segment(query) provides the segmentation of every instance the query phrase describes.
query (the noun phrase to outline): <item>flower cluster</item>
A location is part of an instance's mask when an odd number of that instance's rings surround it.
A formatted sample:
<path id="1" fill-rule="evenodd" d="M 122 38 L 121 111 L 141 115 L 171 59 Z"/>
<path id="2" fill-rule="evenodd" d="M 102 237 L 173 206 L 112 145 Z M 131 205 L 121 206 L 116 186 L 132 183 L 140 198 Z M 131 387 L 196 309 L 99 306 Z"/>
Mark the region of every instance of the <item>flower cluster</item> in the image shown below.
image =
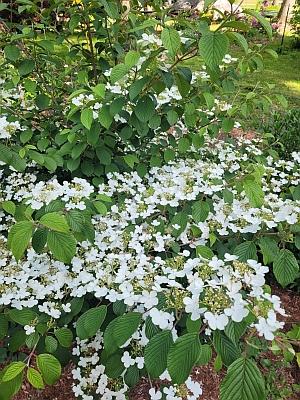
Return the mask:
<path id="1" fill-rule="evenodd" d="M 102 301 L 111 303 L 122 302 L 127 310 L 137 311 L 143 313 L 143 320 L 138 330 L 124 346 L 121 360 L 125 371 L 133 365 L 142 370 L 144 366 L 143 350 L 149 340 L 145 332 L 146 320 L 151 320 L 153 325 L 163 330 L 170 330 L 175 341 L 178 335 L 176 324 L 178 314 L 187 313 L 192 321 L 204 320 L 206 341 L 215 329 L 224 330 L 230 321 L 240 322 L 250 317 L 249 327 L 256 328 L 259 335 L 271 340 L 284 323 L 277 321 L 277 314 L 284 314 L 279 298 L 270 294 L 264 278 L 270 269 L 254 259 L 240 260 L 238 256 L 225 251 L 221 257 L 201 252 L 202 248 L 237 233 L 251 235 L 265 231 L 276 231 L 279 225 L 292 226 L 300 222 L 300 201 L 291 199 L 287 194 L 289 186 L 299 184 L 299 154 L 294 154 L 294 161 L 275 160 L 269 156 L 260 172 L 265 199 L 261 208 L 251 206 L 246 193 L 236 188 L 230 176 L 239 181 L 245 174 L 245 163 L 251 163 L 252 156 L 261 156 L 261 148 L 250 142 L 241 148 L 211 140 L 196 156 L 154 169 L 143 180 L 136 172 L 121 174 L 109 174 L 107 183 L 95 188 L 82 179 L 75 178 L 69 183 L 59 183 L 56 179 L 46 182 L 37 180 L 33 174 L 14 173 L 2 179 L 2 199 L 22 201 L 35 211 L 59 198 L 64 203 L 66 212 L 74 208 L 85 210 L 89 199 L 103 197 L 114 199 L 107 215 L 94 215 L 92 221 L 95 231 L 95 243 L 86 241 L 78 243 L 76 253 L 69 266 L 54 259 L 50 252 L 38 254 L 31 247 L 22 262 L 17 262 L 7 248 L 5 232 L 13 222 L 13 217 L 1 212 L 0 293 L 0 304 L 18 309 L 35 307 L 55 320 L 71 310 L 70 299 L 90 295 Z M 73 353 L 79 356 L 79 362 L 73 377 L 80 382 L 73 387 L 76 395 L 88 400 L 100 394 L 102 399 L 124 398 L 127 388 L 122 379 L 116 380 L 107 377 L 104 367 L 98 359 L 103 339 L 100 332 L 92 342 L 78 341 Z M 188 379 L 183 387 L 169 386 L 161 390 L 170 399 L 197 398 L 202 388 Z M 198 201 L 204 203 L 206 198 L 209 205 L 206 215 L 198 219 L 193 210 Z M 25 327 L 26 335 L 35 331 L 35 320 Z M 151 388 L 150 395 L 154 399 L 159 399 L 162 393 Z M 223 198 L 223 190 L 232 193 L 232 202 Z"/>
<path id="2" fill-rule="evenodd" d="M 16 121 L 12 122 L 8 121 L 6 116 L 0 116 L 0 139 L 9 139 L 14 135 L 16 131 L 24 130 L 25 128 L 22 127 L 18 121 Z"/>

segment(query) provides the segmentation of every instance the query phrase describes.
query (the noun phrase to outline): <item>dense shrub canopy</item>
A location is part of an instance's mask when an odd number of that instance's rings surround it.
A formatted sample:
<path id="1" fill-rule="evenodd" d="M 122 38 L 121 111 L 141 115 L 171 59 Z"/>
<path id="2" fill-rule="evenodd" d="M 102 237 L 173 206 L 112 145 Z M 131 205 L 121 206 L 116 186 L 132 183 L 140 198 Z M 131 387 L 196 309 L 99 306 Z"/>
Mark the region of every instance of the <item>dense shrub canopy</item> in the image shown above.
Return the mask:
<path id="1" fill-rule="evenodd" d="M 205 2 L 203 13 L 195 19 L 173 14 L 163 2 L 154 0 L 146 14 L 144 2 L 131 1 L 127 11 L 122 2 L 82 0 L 73 2 L 51 1 L 43 11 L 34 3 L 17 2 L 19 18 L 6 18 L 3 30 L 0 59 L 1 92 L 0 109 L 0 332 L 5 364 L 0 373 L 0 400 L 10 400 L 20 389 L 25 378 L 37 390 L 58 382 L 63 364 L 73 361 L 74 395 L 84 400 L 101 399 L 127 399 L 131 388 L 142 378 L 158 382 L 149 391 L 150 400 L 197 400 L 202 392 L 201 384 L 192 378 L 192 367 L 214 361 L 215 369 L 228 368 L 220 393 L 221 400 L 266 400 L 265 381 L 255 361 L 270 346 L 290 361 L 296 356 L 292 345 L 299 338 L 293 329 L 286 335 L 279 333 L 285 313 L 279 297 L 272 294 L 271 282 L 285 287 L 296 283 L 299 276 L 300 224 L 300 153 L 293 150 L 285 160 L 267 142 L 269 136 L 232 139 L 229 133 L 241 126 L 242 120 L 258 110 L 268 111 L 273 102 L 261 88 L 245 93 L 239 84 L 245 75 L 263 67 L 263 55 L 276 57 L 276 53 L 266 45 L 248 45 L 244 35 L 254 17 L 270 38 L 272 27 L 254 10 L 244 10 L 243 17 L 234 8 L 212 28 L 211 21 L 213 1 Z M 229 55 L 237 44 L 245 54 L 239 58 Z M 59 28 L 53 15 L 63 15 L 64 22 Z M 190 58 L 196 62 L 198 68 L 190 68 Z M 279 94 L 275 99 L 285 105 L 285 100 Z M 28 24 L 29 14 L 36 23 Z"/>

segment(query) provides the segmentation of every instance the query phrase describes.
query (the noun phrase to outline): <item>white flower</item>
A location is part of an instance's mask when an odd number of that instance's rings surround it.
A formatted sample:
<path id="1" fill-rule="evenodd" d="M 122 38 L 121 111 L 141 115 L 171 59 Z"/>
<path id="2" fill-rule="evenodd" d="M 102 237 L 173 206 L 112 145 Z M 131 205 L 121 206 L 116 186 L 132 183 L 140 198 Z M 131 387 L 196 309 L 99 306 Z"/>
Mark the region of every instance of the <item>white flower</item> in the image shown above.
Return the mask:
<path id="1" fill-rule="evenodd" d="M 220 330 L 224 330 L 224 329 L 227 325 L 229 321 L 227 315 L 223 314 L 213 314 L 212 312 L 208 311 L 204 313 L 204 316 L 207 321 L 209 326 L 212 330 L 216 330 L 216 329 Z"/>
<path id="2" fill-rule="evenodd" d="M 25 324 L 24 328 L 26 335 L 30 335 L 35 332 L 35 328 L 34 326 L 26 325 Z"/>
<path id="3" fill-rule="evenodd" d="M 153 388 L 152 387 L 149 391 L 150 399 L 153 400 L 158 400 L 162 399 L 162 394 L 159 390 L 157 391 Z"/>
<path id="4" fill-rule="evenodd" d="M 121 359 L 122 362 L 125 367 L 125 368 L 129 368 L 129 367 L 134 365 L 135 364 L 135 360 L 132 358 L 131 357 L 128 351 L 125 351 L 123 354 L 123 355 Z"/>

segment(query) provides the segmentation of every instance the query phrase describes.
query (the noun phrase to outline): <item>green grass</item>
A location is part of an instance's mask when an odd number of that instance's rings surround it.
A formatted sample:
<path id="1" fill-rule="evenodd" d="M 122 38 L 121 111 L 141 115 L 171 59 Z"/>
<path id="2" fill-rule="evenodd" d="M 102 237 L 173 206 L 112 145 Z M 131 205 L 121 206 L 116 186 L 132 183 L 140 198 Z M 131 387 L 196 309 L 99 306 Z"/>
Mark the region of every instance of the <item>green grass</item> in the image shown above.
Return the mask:
<path id="1" fill-rule="evenodd" d="M 284 45 L 282 54 L 278 54 L 278 59 L 276 60 L 268 56 L 264 58 L 264 70 L 256 72 L 245 79 L 245 85 L 249 88 L 254 87 L 261 83 L 266 82 L 274 85 L 274 87 L 270 93 L 271 94 L 283 94 L 287 99 L 290 107 L 300 107 L 300 50 L 295 50 L 290 48 L 291 38 L 286 38 L 286 45 Z M 279 50 L 279 40 L 272 45 L 273 50 Z"/>

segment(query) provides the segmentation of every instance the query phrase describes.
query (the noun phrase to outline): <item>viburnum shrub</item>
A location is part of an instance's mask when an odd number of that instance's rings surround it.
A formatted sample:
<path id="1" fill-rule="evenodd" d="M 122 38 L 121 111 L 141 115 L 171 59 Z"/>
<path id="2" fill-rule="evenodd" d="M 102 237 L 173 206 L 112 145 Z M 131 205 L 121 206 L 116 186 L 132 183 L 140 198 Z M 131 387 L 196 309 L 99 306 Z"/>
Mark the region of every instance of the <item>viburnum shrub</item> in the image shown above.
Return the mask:
<path id="1" fill-rule="evenodd" d="M 204 138 L 193 135 L 195 126 L 204 128 L 215 136 L 221 129 L 228 133 L 234 125 L 237 114 L 250 115 L 257 107 L 268 108 L 273 102 L 259 90 L 247 93 L 239 89 L 240 78 L 248 72 L 263 68 L 262 54 L 277 55 L 274 51 L 266 46 L 249 46 L 242 33 L 249 29 L 249 24 L 243 21 L 233 12 L 216 28 L 210 29 L 210 20 L 204 16 L 196 20 L 172 16 L 167 6 L 163 7 L 160 1 L 152 1 L 153 13 L 143 14 L 143 5 L 133 0 L 128 11 L 120 2 L 87 0 L 80 2 L 52 1 L 49 8 L 40 11 L 31 4 L 19 6 L 19 19 L 25 18 L 16 24 L 7 21 L 2 34 L 3 56 L 0 69 L 0 76 L 3 81 L 2 97 L 0 107 L 3 128 L 7 131 L 1 137 L 9 140 L 1 143 L 1 160 L 12 165 L 19 170 L 24 170 L 26 163 L 33 161 L 52 173 L 56 171 L 59 175 L 68 179 L 72 176 L 90 177 L 96 185 L 103 181 L 104 173 L 128 171 L 134 168 L 142 176 L 152 167 L 174 159 L 174 152 L 178 145 L 183 154 L 192 143 L 200 146 Z M 230 57 L 228 53 L 233 45 L 239 45 L 244 53 L 240 60 Z M 256 12 L 244 10 L 261 21 L 270 36 L 272 32 L 268 23 Z M 58 33 L 54 15 L 65 15 L 65 22 Z M 30 25 L 27 18 L 29 12 L 38 23 Z M 191 60 L 197 68 L 189 68 Z M 20 124 L 6 126 L 7 122 Z M 181 31 L 174 29 L 179 23 Z"/>
<path id="2" fill-rule="evenodd" d="M 226 141 L 222 139 L 238 122 L 240 114 L 249 116 L 257 107 L 267 108 L 272 101 L 261 92 L 241 93 L 239 83 L 243 75 L 262 66 L 262 53 L 275 54 L 264 46 L 251 49 L 241 33 L 248 29 L 247 22 L 239 20 L 233 12 L 212 28 L 206 16 L 195 20 L 174 17 L 162 2 L 153 1 L 151 14 L 143 14 L 143 4 L 132 0 L 127 11 L 120 1 L 50 1 L 48 9 L 40 10 L 35 3 L 13 2 L 19 11 L 18 21 L 11 18 L 4 22 L 2 38 L 0 121 L 0 335 L 1 345 L 0 400 L 9 400 L 19 391 L 25 379 L 37 390 L 58 382 L 63 364 L 73 361 L 74 394 L 83 400 L 128 398 L 130 390 L 143 377 L 150 382 L 149 399 L 198 399 L 202 392 L 201 384 L 193 380 L 192 367 L 209 363 L 214 356 L 214 369 L 229 368 L 221 386 L 221 400 L 262 400 L 266 398 L 264 379 L 256 363 L 261 352 L 269 348 L 291 361 L 297 355 L 292 345 L 300 338 L 295 326 L 287 335 L 276 331 L 284 326 L 277 314 L 284 314 L 279 297 L 273 295 L 269 284 L 272 279 L 285 288 L 299 277 L 300 221 L 300 153 L 294 152 L 290 161 L 283 160 L 262 140 Z M 228 54 L 233 41 L 245 50 L 245 56 L 238 60 Z M 253 11 L 244 11 L 257 19 L 270 35 L 270 25 Z M 65 22 L 58 28 L 54 15 L 63 14 Z M 189 69 L 191 57 L 198 66 Z M 214 6 L 210 0 L 204 7 Z"/>
<path id="3" fill-rule="evenodd" d="M 75 395 L 84 399 L 101 398 L 125 398 L 129 388 L 137 383 L 142 376 L 163 379 L 161 390 L 166 399 L 183 398 L 197 399 L 202 387 L 189 376 L 193 366 L 209 363 L 214 350 L 218 355 L 216 363 L 229 367 L 227 375 L 221 386 L 221 399 L 264 399 L 265 393 L 262 375 L 252 359 L 252 346 L 259 348 L 265 340 L 273 340 L 279 349 L 291 349 L 288 340 L 276 339 L 276 331 L 284 325 L 277 320 L 277 314 L 284 314 L 279 298 L 271 293 L 264 276 L 271 270 L 280 284 L 286 286 L 298 276 L 300 196 L 300 153 L 294 153 L 292 162 L 264 156 L 259 143 L 245 142 L 238 147 L 216 140 L 209 140 L 202 149 L 190 153 L 187 159 L 178 158 L 164 167 L 154 167 L 144 179 L 135 172 L 109 174 L 107 183 L 94 188 L 85 180 L 78 178 L 60 183 L 54 178 L 47 181 L 37 181 L 39 167 L 25 173 L 12 172 L 2 178 L 0 302 L 2 309 L 0 321 L 1 334 L 7 354 L 18 352 L 18 358 L 2 370 L 1 394 L 11 395 L 19 390 L 24 376 L 37 389 L 56 382 L 60 375 L 60 357 L 65 361 L 64 349 L 68 348 L 77 364 L 73 371 Z M 151 388 L 151 399 L 160 398 L 160 394 Z"/>

